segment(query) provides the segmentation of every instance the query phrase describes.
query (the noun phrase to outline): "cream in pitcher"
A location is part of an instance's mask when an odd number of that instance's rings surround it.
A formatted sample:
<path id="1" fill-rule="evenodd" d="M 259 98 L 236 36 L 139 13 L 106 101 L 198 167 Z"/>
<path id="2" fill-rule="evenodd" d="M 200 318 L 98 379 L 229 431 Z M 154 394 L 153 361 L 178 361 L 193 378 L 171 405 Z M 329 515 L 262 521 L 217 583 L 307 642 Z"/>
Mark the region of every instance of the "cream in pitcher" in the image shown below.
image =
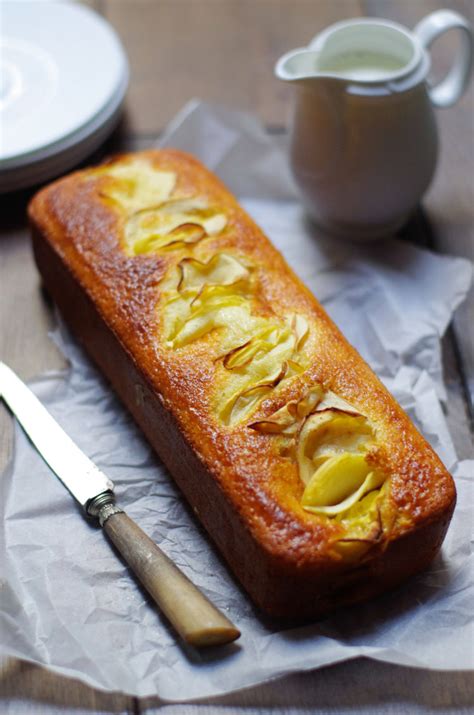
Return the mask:
<path id="1" fill-rule="evenodd" d="M 277 77 L 295 84 L 297 92 L 292 131 L 291 160 L 293 172 L 307 210 L 317 222 L 331 232 L 351 238 L 370 239 L 393 233 L 406 221 L 430 183 L 435 170 L 438 148 L 438 135 L 433 107 L 449 107 L 458 100 L 466 88 L 472 69 L 473 39 L 471 27 L 465 18 L 450 10 L 440 10 L 426 17 L 412 31 L 394 22 L 369 18 L 348 20 L 334 24 L 314 38 L 309 47 L 289 52 L 278 61 L 275 70 Z M 427 80 L 430 63 L 428 49 L 433 40 L 448 29 L 459 29 L 461 42 L 452 68 L 440 83 L 431 87 Z"/>

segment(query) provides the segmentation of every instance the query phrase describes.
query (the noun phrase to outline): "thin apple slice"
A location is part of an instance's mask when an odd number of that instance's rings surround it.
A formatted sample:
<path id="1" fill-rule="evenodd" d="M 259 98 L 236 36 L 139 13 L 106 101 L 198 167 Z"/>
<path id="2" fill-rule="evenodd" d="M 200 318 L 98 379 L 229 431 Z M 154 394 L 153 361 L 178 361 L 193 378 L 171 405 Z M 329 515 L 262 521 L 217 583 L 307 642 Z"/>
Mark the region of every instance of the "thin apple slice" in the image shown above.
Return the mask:
<path id="1" fill-rule="evenodd" d="M 178 284 L 178 291 L 182 292 L 186 290 L 199 291 L 204 285 L 223 286 L 228 286 L 249 278 L 251 272 L 238 259 L 231 255 L 223 252 L 214 255 L 211 259 L 206 262 L 199 261 L 192 258 L 186 258 L 181 260 L 178 265 L 181 275 Z"/>
<path id="2" fill-rule="evenodd" d="M 104 176 L 108 179 L 101 188 L 101 195 L 114 200 L 129 216 L 133 213 L 158 204 L 168 199 L 174 189 L 177 178 L 176 173 L 156 170 L 150 162 L 140 159 L 114 165 L 114 164 L 98 169 L 98 174 Z"/>
<path id="3" fill-rule="evenodd" d="M 330 408 L 320 409 L 323 399 L 317 406 L 315 411 L 306 420 L 299 436 L 297 452 L 297 457 L 302 481 L 307 484 L 316 469 L 325 461 L 333 456 L 348 453 L 361 454 L 373 443 L 373 434 L 370 426 L 362 415 L 345 412 L 338 408 Z"/>
<path id="4" fill-rule="evenodd" d="M 290 325 L 296 339 L 295 346 L 295 350 L 299 351 L 306 339 L 309 333 L 309 326 L 308 322 L 305 317 L 299 314 L 292 314 L 290 321 Z"/>
<path id="5" fill-rule="evenodd" d="M 304 491 L 301 502 L 304 509 L 311 512 L 328 516 L 334 516 L 347 510 L 369 492 L 381 486 L 384 480 L 383 475 L 371 470 L 364 456 L 348 453 L 328 459 L 315 473 Z"/>

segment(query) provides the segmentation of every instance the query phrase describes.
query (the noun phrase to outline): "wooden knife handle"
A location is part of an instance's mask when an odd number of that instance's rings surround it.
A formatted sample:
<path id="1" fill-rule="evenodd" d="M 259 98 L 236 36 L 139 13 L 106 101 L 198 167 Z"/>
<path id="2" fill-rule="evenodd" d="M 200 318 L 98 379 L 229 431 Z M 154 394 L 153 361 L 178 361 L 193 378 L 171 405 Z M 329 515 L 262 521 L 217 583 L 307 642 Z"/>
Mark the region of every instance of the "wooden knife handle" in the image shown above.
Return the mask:
<path id="1" fill-rule="evenodd" d="M 103 529 L 138 578 L 185 642 L 197 647 L 225 644 L 235 640 L 240 636 L 240 632 L 224 614 L 219 611 L 125 512 L 113 507 L 110 514 L 104 514 L 105 518 L 100 519 Z"/>

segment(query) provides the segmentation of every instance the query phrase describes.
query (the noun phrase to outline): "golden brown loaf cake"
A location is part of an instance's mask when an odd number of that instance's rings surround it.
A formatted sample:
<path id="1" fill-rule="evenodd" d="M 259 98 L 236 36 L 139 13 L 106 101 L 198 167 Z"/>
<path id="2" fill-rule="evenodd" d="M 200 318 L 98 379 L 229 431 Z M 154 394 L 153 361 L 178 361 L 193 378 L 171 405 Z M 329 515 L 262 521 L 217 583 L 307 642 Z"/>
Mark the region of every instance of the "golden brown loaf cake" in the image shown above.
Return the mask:
<path id="1" fill-rule="evenodd" d="M 235 574 L 257 605 L 273 617 L 308 618 L 383 591 L 427 565 L 442 543 L 456 500 L 452 478 L 413 424 L 259 229 L 217 178 L 190 156 L 170 149 L 119 156 L 96 168 L 79 171 L 44 188 L 31 201 L 30 212 L 36 260 L 46 286 L 71 327 L 135 417 Z"/>

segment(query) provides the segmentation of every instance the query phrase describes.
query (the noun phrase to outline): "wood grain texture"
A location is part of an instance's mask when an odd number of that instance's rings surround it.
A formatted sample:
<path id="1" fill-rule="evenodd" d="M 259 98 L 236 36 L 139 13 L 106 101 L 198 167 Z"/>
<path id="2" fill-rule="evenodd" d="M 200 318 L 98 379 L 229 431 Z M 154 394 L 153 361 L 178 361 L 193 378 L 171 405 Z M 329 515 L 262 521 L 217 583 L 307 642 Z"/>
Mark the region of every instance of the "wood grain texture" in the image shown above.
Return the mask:
<path id="1" fill-rule="evenodd" d="M 331 22 L 362 13 L 390 17 L 411 26 L 432 10 L 447 6 L 472 15 L 472 0 L 369 0 L 359 3 L 354 0 L 92 0 L 88 3 L 105 14 L 117 29 L 131 58 L 132 72 L 127 117 L 103 152 L 147 148 L 168 120 L 193 95 L 253 111 L 272 127 L 286 123 L 291 98 L 289 90 L 271 77 L 274 61 L 285 51 L 302 44 Z M 445 713 L 471 713 L 474 700 L 474 679 L 471 673 L 441 673 L 404 668 L 362 659 L 285 679 L 220 698 L 192 704 L 165 705 L 155 699 L 139 700 L 118 694 L 105 694 L 31 664 L 10 660 L 0 670 L 0 712 L 11 715 L 50 715 L 54 713 L 143 713 L 153 715 L 262 715 L 276 712 L 281 715 L 330 713 L 334 715 Z M 7 360 L 24 379 L 65 364 L 46 334 L 52 323 L 51 310 L 42 295 L 31 255 L 24 214 L 27 192 L 0 200 L 0 358 Z M 456 108 L 438 112 L 442 149 L 437 175 L 425 202 L 431 227 L 412 225 L 412 229 L 427 246 L 433 240 L 442 252 L 473 255 L 473 87 Z M 473 454 L 455 343 L 449 334 L 443 343 L 448 396 L 447 419 L 460 457 Z M 472 306 L 459 309 L 456 324 L 465 374 L 474 375 L 470 353 Z M 0 470 L 10 453 L 11 419 L 0 405 Z M 435 69 L 447 66 L 454 39 L 447 38 L 436 48 Z"/>
<path id="2" fill-rule="evenodd" d="M 295 47 L 304 45 L 325 26 L 342 18 L 360 15 L 360 3 L 354 0 L 228 0 L 105 0 L 104 13 L 119 33 L 131 62 L 131 82 L 127 103 L 127 113 L 132 133 L 157 133 L 191 97 L 197 97 L 254 112 L 268 125 L 281 125 L 286 123 L 292 91 L 273 76 L 273 66 L 281 54 Z"/>
<path id="3" fill-rule="evenodd" d="M 165 704 L 155 698 L 137 700 L 117 694 L 105 694 L 87 687 L 79 682 L 54 675 L 37 666 L 11 660 L 1 677 L 0 704 L 2 715 L 54 715 L 58 714 L 83 715 L 94 713 L 117 713 L 121 715 L 229 715 L 357 715 L 424 715 L 435 712 L 439 715 L 472 715 L 472 704 L 474 700 L 474 679 L 472 673 L 466 672 L 447 673 L 413 669 L 363 659 L 359 659 L 311 672 L 292 675 L 277 681 L 218 698 L 205 699 L 195 703 Z"/>
<path id="4" fill-rule="evenodd" d="M 300 673 L 238 693 L 203 701 L 198 704 L 182 704 L 164 705 L 150 699 L 140 701 L 140 712 L 149 715 L 225 715 L 418 715 L 435 712 L 439 715 L 450 713 L 471 715 L 474 690 L 474 681 L 471 673 L 439 673 L 423 670 L 415 670 L 364 659 L 360 659 L 317 670 L 311 673 Z"/>
<path id="5" fill-rule="evenodd" d="M 74 715 L 84 715 L 88 713 L 104 713 L 133 714 L 137 712 L 134 699 L 120 694 L 101 693 L 77 681 L 59 676 L 36 665 L 11 659 L 2 664 L 0 683 L 0 712 L 4 715 L 51 715 L 55 713 L 74 713 Z"/>

